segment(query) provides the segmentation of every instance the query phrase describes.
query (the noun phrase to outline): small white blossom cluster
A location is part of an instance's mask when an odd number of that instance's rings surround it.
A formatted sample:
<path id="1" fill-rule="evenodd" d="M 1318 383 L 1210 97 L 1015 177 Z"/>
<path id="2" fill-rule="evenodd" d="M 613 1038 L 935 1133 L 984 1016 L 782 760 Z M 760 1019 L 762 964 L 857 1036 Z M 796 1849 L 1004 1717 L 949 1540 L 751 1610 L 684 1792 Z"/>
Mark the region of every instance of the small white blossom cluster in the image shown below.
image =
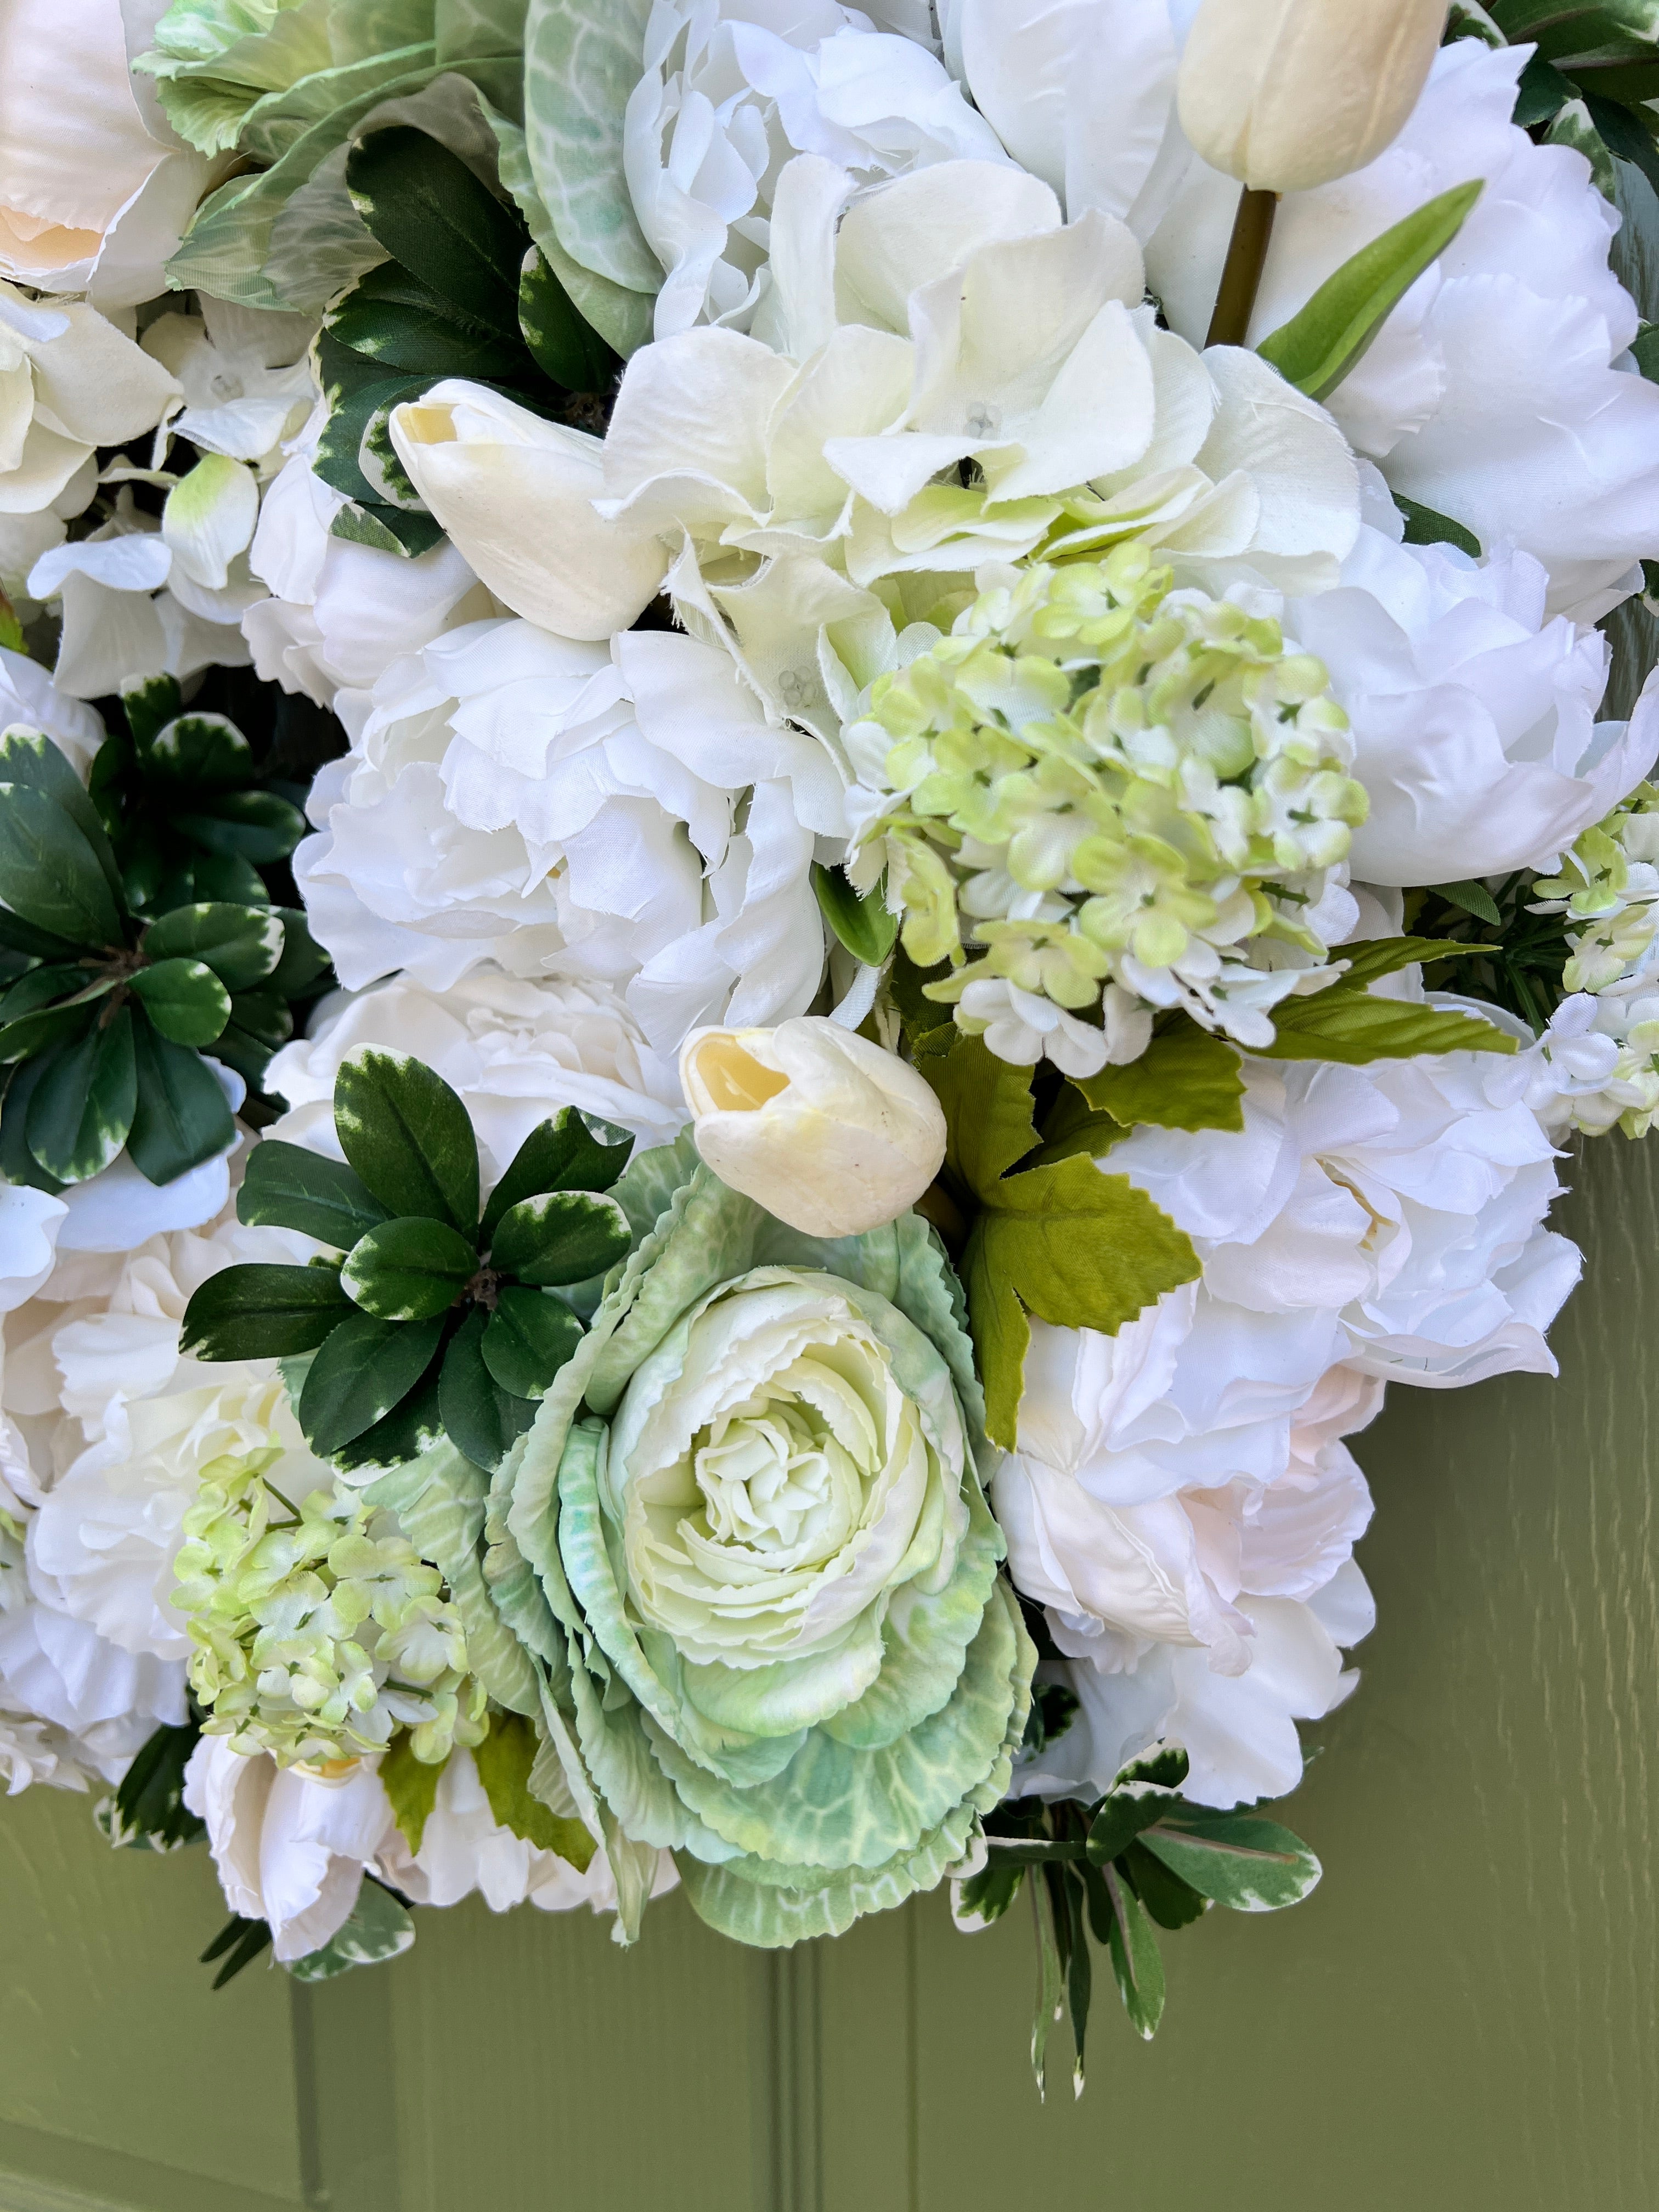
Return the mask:
<path id="1" fill-rule="evenodd" d="M 1009 570 L 957 617 L 951 634 L 872 686 L 867 717 L 848 726 L 846 743 L 870 786 L 853 879 L 869 884 L 884 870 L 908 955 L 924 968 L 950 959 L 956 972 L 927 989 L 1005 1060 L 1030 1061 L 1035 1038 L 1066 1073 L 1086 1075 L 1146 1049 L 1153 1008 L 1182 1006 L 1205 1025 L 1258 1047 L 1273 1041 L 1272 1004 L 1331 977 L 1317 925 L 1328 872 L 1342 861 L 1367 799 L 1351 774 L 1347 722 L 1317 659 L 1285 649 L 1279 625 L 1229 600 L 1172 588 L 1172 574 L 1131 542 L 1099 561 Z M 981 957 L 964 965 L 964 935 Z M 1100 1009 L 1101 1028 L 1075 1018 Z"/>
<path id="2" fill-rule="evenodd" d="M 481 1684 L 467 1672 L 466 1638 L 438 1570 L 419 1558 L 389 1513 L 374 1510 L 343 1483 L 291 1504 L 265 1480 L 276 1452 L 212 1462 L 203 1470 L 197 1500 L 185 1514 L 173 1603 L 185 1620 L 192 1645 L 191 1688 L 209 1713 L 204 1732 L 228 1736 L 239 1752 L 270 1751 L 281 1764 L 326 1764 L 385 1748 L 399 1726 L 410 1729 L 416 1758 L 441 1764 L 455 1741 L 477 1742 L 485 1732 L 486 1698 Z"/>

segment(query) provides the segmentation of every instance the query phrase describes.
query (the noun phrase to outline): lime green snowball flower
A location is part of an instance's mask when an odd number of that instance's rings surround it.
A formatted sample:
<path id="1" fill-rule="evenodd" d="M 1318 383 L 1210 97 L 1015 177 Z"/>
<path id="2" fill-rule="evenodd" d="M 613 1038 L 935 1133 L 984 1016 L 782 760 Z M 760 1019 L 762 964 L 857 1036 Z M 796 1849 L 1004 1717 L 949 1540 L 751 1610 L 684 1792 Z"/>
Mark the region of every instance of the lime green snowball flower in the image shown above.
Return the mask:
<path id="1" fill-rule="evenodd" d="M 823 1243 L 791 1230 L 720 1182 L 685 1142 L 635 1163 L 616 1191 L 643 1232 L 634 1255 L 611 1279 L 581 1346 L 550 1391 L 510 1472 L 510 1500 L 487 1571 L 501 1590 L 512 1585 L 502 1553 L 529 1562 L 564 1637 L 564 1666 L 542 1641 L 550 1700 L 608 1816 L 635 1844 L 673 1848 L 696 1910 L 722 1932 L 764 1946 L 831 1932 L 939 1882 L 970 1847 L 979 1818 L 1003 1796 L 1028 1712 L 1034 1654 L 1000 1565 L 1005 1546 L 981 1491 L 988 1448 L 958 1285 L 932 1231 L 913 1214 L 867 1235 Z"/>

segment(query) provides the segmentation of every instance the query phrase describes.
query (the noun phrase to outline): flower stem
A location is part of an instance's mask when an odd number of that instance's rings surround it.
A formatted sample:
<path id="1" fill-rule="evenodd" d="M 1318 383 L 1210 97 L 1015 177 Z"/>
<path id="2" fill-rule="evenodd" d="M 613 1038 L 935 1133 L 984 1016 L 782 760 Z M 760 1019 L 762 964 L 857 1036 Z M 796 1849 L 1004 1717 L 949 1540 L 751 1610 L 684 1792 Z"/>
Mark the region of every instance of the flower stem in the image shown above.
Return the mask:
<path id="1" fill-rule="evenodd" d="M 1206 346 L 1244 344 L 1268 252 L 1279 196 L 1272 191 L 1245 187 L 1242 191 Z"/>

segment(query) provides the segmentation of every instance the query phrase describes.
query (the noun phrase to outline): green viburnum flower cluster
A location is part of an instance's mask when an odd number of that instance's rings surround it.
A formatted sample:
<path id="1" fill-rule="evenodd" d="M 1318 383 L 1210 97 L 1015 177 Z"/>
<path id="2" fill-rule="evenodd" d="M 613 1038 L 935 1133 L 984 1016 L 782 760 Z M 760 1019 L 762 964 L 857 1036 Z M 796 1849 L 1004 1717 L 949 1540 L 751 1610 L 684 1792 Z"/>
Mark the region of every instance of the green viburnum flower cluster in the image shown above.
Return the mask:
<path id="1" fill-rule="evenodd" d="M 1364 790 L 1349 774 L 1347 723 L 1317 659 L 1286 649 L 1279 623 L 1172 582 L 1139 544 L 1123 544 L 1102 561 L 1030 568 L 983 592 L 945 638 L 873 685 L 868 712 L 847 737 L 868 805 L 849 875 L 865 889 L 886 868 L 908 956 L 923 967 L 950 960 L 956 972 L 927 988 L 963 1028 L 1001 1050 L 1011 1017 L 1033 1020 L 1032 1000 L 1106 1023 L 1092 1066 L 1135 1057 L 1149 1033 L 1136 1003 L 1176 1006 L 1251 1045 L 1272 1042 L 1267 1006 L 1311 981 L 1327 949 L 1308 918 L 1367 809 Z M 1075 1021 L 1066 1030 L 1073 1051 L 1090 1052 Z"/>
<path id="2" fill-rule="evenodd" d="M 280 1452 L 275 1449 L 210 1462 L 185 1519 L 173 1599 L 196 1648 L 188 1668 L 191 1691 L 208 1712 L 204 1732 L 229 1736 L 239 1752 L 269 1752 L 282 1764 L 325 1764 L 385 1750 L 397 1729 L 407 1728 L 416 1759 L 441 1765 L 455 1742 L 475 1746 L 488 1730 L 485 1690 L 468 1668 L 467 1638 L 437 1569 L 419 1557 L 389 1511 L 375 1509 L 343 1484 L 312 1493 L 295 1507 L 263 1479 Z"/>

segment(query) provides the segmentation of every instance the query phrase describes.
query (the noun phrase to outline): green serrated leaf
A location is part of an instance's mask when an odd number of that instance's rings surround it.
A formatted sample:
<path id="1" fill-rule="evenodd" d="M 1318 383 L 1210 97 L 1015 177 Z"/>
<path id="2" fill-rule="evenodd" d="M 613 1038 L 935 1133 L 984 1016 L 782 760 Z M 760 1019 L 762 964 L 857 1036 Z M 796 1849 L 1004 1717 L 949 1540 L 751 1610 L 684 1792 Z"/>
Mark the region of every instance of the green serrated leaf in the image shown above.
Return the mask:
<path id="1" fill-rule="evenodd" d="M 297 1409 L 299 1421 L 313 1450 L 325 1458 L 356 1438 L 392 1411 L 421 1379 L 437 1349 L 445 1328 L 445 1316 L 398 1323 L 354 1310 L 323 1340 L 307 1372 Z"/>
<path id="2" fill-rule="evenodd" d="M 40 790 L 23 784 L 0 782 L 0 900 L 23 921 L 73 946 L 118 946 L 123 939 L 114 895 L 87 836 L 62 806 Z"/>
<path id="3" fill-rule="evenodd" d="M 1188 1806 L 1165 1814 L 1139 1838 L 1143 1846 L 1199 1893 L 1237 1911 L 1261 1911 L 1282 1909 L 1299 1902 L 1318 1883 L 1322 1870 L 1317 1858 L 1299 1838 L 1279 1825 L 1248 1816 L 1215 1812 Z"/>
<path id="4" fill-rule="evenodd" d="M 580 1322 L 556 1297 L 536 1289 L 507 1286 L 499 1292 L 497 1305 L 483 1332 L 481 1346 L 483 1361 L 495 1382 L 512 1395 L 527 1400 L 539 1400 L 574 1352 L 584 1332 Z"/>
<path id="5" fill-rule="evenodd" d="M 1375 996 L 1345 981 L 1304 998 L 1285 1000 L 1274 1010 L 1275 1038 L 1272 1045 L 1255 1048 L 1256 1057 L 1281 1060 L 1316 1060 L 1360 1066 L 1381 1058 L 1408 1058 L 1459 1050 L 1514 1054 L 1517 1040 L 1480 1017 Z"/>
<path id="6" fill-rule="evenodd" d="M 150 1023 L 141 1019 L 134 1023 L 133 1036 L 137 1089 L 127 1149 L 136 1166 L 153 1184 L 162 1185 L 228 1149 L 235 1137 L 235 1122 L 221 1083 L 196 1052 L 156 1034 Z"/>
<path id="7" fill-rule="evenodd" d="M 231 996 L 217 975 L 199 960 L 175 957 L 158 963 L 133 975 L 130 988 L 140 998 L 152 1024 L 162 1036 L 180 1045 L 200 1048 L 212 1043 L 221 1034 L 230 1014 Z"/>
<path id="8" fill-rule="evenodd" d="M 273 1225 L 300 1231 L 344 1253 L 389 1217 L 351 1167 L 270 1136 L 252 1148 L 237 1201 L 237 1219 L 247 1225 Z"/>
<path id="9" fill-rule="evenodd" d="M 1125 1127 L 1144 1124 L 1189 1131 L 1210 1128 L 1237 1133 L 1243 1128 L 1242 1102 L 1244 1091 L 1240 1054 L 1223 1039 L 1204 1030 L 1182 1014 L 1156 1032 L 1144 1055 L 1127 1066 L 1107 1066 L 1092 1077 L 1071 1079 L 1092 1109 L 1107 1113 Z"/>
<path id="10" fill-rule="evenodd" d="M 1313 399 L 1323 401 L 1358 364 L 1403 295 L 1453 241 L 1482 191 L 1485 181 L 1476 178 L 1428 202 L 1349 258 L 1314 294 L 1297 314 L 1261 342 L 1255 350 L 1295 386 Z"/>
<path id="11" fill-rule="evenodd" d="M 1451 884 L 1431 886 L 1431 890 L 1438 896 L 1492 927 L 1501 927 L 1501 916 L 1496 902 L 1484 884 L 1475 880 L 1467 880 Z"/>
<path id="12" fill-rule="evenodd" d="M 532 246 L 524 257 L 519 286 L 519 319 L 521 334 L 536 363 L 553 381 L 570 392 L 600 394 L 614 383 L 622 366 L 619 357 L 582 315 L 538 246 Z"/>
<path id="13" fill-rule="evenodd" d="M 422 1217 L 404 1217 L 379 1224 L 362 1236 L 348 1255 L 341 1270 L 342 1286 L 364 1311 L 388 1322 L 413 1322 L 447 1313 L 459 1297 L 480 1264 L 474 1246 L 447 1223 Z"/>
<path id="14" fill-rule="evenodd" d="M 412 1732 L 404 1729 L 395 1735 L 379 1764 L 378 1774 L 392 1808 L 396 1823 L 412 1855 L 419 1854 L 427 1822 L 433 1810 L 447 1759 L 434 1763 L 422 1762 L 414 1755 Z"/>
<path id="15" fill-rule="evenodd" d="M 106 1023 L 102 1017 L 78 1040 L 59 1048 L 46 1066 L 29 1103 L 26 1127 L 29 1149 L 43 1170 L 65 1184 L 84 1181 L 110 1165 L 125 1146 L 137 1101 L 132 1012 L 122 1005 Z"/>
<path id="16" fill-rule="evenodd" d="M 882 967 L 891 953 L 896 939 L 899 918 L 888 911 L 879 887 L 863 896 L 855 891 L 841 867 L 827 868 L 815 862 L 811 872 L 813 887 L 821 911 L 842 945 L 866 966 Z"/>
<path id="17" fill-rule="evenodd" d="M 356 1902 L 346 1922 L 325 1946 L 287 1965 L 287 1971 L 295 1979 L 307 1983 L 329 1979 L 354 1967 L 381 1963 L 410 1948 L 416 1939 L 416 1928 L 408 1911 L 389 1890 L 366 1875 Z"/>
<path id="18" fill-rule="evenodd" d="M 346 1158 L 392 1216 L 413 1215 L 444 1219 L 470 1240 L 478 1226 L 479 1167 L 476 1139 L 463 1102 L 430 1068 L 410 1058 L 365 1047 L 348 1056 L 337 1073 L 333 1100 L 337 1131 Z"/>
<path id="19" fill-rule="evenodd" d="M 497 1383 L 483 1359 L 482 1340 L 489 1316 L 476 1306 L 445 1349 L 439 1384 L 439 1412 L 444 1431 L 458 1449 L 476 1465 L 493 1473 L 512 1444 L 534 1422 L 534 1402 L 505 1390 Z"/>
<path id="20" fill-rule="evenodd" d="M 174 908 L 148 925 L 140 947 L 153 963 L 179 958 L 198 961 L 212 970 L 231 993 L 247 988 L 271 975 L 283 952 L 284 922 L 271 908 L 217 902 L 196 903 Z"/>
<path id="21" fill-rule="evenodd" d="M 379 365 L 385 375 L 398 374 L 430 381 L 455 375 L 488 382 L 522 383 L 532 363 L 517 330 L 516 312 L 508 333 L 454 316 L 447 301 L 394 263 L 371 270 L 329 312 L 325 327 L 336 342 Z M 354 411 L 362 408 L 363 395 L 359 392 L 349 404 Z"/>
<path id="22" fill-rule="evenodd" d="M 1081 1156 L 1010 1173 L 1035 1146 L 1030 1072 L 1000 1060 L 976 1038 L 964 1038 L 945 1058 L 923 1060 L 921 1066 L 945 1108 L 949 1133 L 946 1168 L 979 1205 L 959 1268 L 967 1291 L 974 1341 L 987 1393 L 987 1429 L 994 1441 L 1014 1449 L 1030 1313 L 1056 1326 L 1091 1328 L 1110 1334 L 1167 1291 L 1198 1277 L 1201 1267 L 1189 1239 L 1126 1176 L 1105 1174 Z"/>
<path id="23" fill-rule="evenodd" d="M 522 1200 L 545 1193 L 567 1190 L 605 1191 L 615 1183 L 627 1164 L 634 1140 L 623 1132 L 612 1130 L 613 1141 L 595 1134 L 590 1118 L 567 1106 L 531 1131 L 491 1194 L 483 1215 L 481 1232 L 488 1242 L 505 1212 Z"/>
<path id="24" fill-rule="evenodd" d="M 317 1350 L 337 1328 L 356 1314 L 339 1286 L 337 1274 L 332 1268 L 263 1263 L 231 1266 L 208 1278 L 191 1296 L 184 1316 L 181 1347 L 205 1361 L 278 1358 Z"/>
<path id="25" fill-rule="evenodd" d="M 588 1190 L 550 1192 L 520 1200 L 501 1215 L 494 1230 L 490 1247 L 491 1266 L 532 1285 L 568 1285 L 604 1274 L 631 1249 L 632 1235 L 626 1214 L 614 1199 Z"/>
<path id="26" fill-rule="evenodd" d="M 536 1848 L 555 1853 L 583 1873 L 590 1863 L 597 1845 L 581 1820 L 556 1814 L 531 1790 L 530 1779 L 538 1746 L 534 1723 L 515 1711 L 493 1714 L 489 1734 L 472 1753 L 494 1820 Z"/>

